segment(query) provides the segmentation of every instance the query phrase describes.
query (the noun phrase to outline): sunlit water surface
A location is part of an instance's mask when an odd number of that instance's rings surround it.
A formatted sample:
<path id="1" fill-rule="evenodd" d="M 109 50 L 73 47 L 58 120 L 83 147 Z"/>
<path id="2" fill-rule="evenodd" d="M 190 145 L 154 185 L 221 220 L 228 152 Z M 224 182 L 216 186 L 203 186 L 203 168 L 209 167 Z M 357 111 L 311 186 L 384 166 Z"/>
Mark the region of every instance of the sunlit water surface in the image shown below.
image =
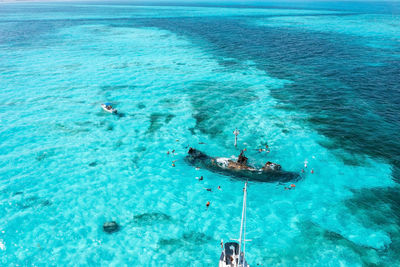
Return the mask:
<path id="1" fill-rule="evenodd" d="M 190 145 L 211 155 L 230 157 L 245 148 L 252 164 L 262 166 L 267 160 L 280 163 L 284 170 L 303 173 L 294 190 L 284 190 L 291 184 L 250 182 L 248 190 L 247 237 L 253 240 L 245 246 L 249 265 L 274 266 L 352 266 L 373 265 L 394 266 L 400 264 L 400 201 L 398 193 L 400 85 L 400 17 L 396 14 L 334 10 L 210 7 L 173 7 L 78 4 L 4 4 L 0 5 L 0 265 L 69 265 L 200 266 L 217 266 L 221 239 L 237 238 L 239 233 L 243 181 L 189 166 L 184 158 Z M 120 224 L 121 230 L 110 235 L 102 231 L 103 223 L 112 219 Z M 111 101 L 120 112 L 119 116 L 105 113 L 99 105 Z M 233 129 L 240 129 L 238 149 L 233 146 Z M 270 148 L 270 153 L 255 150 L 267 144 Z"/>

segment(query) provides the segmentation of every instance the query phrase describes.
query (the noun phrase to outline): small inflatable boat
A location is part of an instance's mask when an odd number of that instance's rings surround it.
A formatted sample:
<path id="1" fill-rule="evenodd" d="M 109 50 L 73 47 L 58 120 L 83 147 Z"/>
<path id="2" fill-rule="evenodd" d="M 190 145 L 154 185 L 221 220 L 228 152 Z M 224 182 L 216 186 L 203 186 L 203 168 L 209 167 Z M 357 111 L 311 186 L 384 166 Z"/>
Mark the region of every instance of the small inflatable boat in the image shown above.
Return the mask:
<path id="1" fill-rule="evenodd" d="M 117 113 L 117 109 L 112 108 L 111 103 L 103 103 L 105 104 L 101 104 L 101 106 L 103 109 L 105 111 L 109 113 L 115 114 Z"/>

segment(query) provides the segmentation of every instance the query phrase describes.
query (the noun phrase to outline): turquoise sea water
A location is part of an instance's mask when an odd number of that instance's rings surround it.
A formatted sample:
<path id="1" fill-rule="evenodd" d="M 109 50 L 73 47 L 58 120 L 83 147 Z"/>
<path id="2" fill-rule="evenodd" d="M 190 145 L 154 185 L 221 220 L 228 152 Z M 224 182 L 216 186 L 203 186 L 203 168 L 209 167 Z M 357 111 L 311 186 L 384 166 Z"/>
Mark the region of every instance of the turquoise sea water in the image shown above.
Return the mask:
<path id="1" fill-rule="evenodd" d="M 243 181 L 189 166 L 184 159 L 189 145 L 210 155 L 230 157 L 246 147 L 251 163 L 258 165 L 271 161 L 279 163 L 285 170 L 305 173 L 294 190 L 283 190 L 290 184 L 250 182 L 248 190 L 247 237 L 253 240 L 246 245 L 247 260 L 251 266 L 394 266 L 400 264 L 400 211 L 399 207 L 400 125 L 400 18 L 398 5 L 391 3 L 382 12 L 382 7 L 335 4 L 318 5 L 318 9 L 287 4 L 282 8 L 266 8 L 179 6 L 135 6 L 124 3 L 115 4 L 51 3 L 23 4 L 0 4 L 0 244 L 0 261 L 3 266 L 59 265 L 216 266 L 220 253 L 220 241 L 239 237 Z M 103 222 L 115 219 L 121 226 L 120 231 L 109 235 L 102 231 Z M 105 113 L 99 105 L 111 101 L 121 113 L 118 117 Z M 234 148 L 232 131 L 237 127 L 240 131 L 238 149 Z M 267 143 L 271 153 L 255 151 Z"/>

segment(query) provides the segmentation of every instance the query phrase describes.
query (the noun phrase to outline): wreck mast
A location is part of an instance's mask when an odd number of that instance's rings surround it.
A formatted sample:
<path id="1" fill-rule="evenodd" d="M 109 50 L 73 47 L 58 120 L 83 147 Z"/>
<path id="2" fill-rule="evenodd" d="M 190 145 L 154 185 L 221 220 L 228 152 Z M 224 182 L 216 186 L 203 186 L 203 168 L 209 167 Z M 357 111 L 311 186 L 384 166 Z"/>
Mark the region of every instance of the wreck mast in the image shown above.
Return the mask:
<path id="1" fill-rule="evenodd" d="M 237 130 L 237 127 L 233 133 L 235 136 L 235 145 L 234 143 L 235 147 L 237 147 L 237 136 L 239 135 L 240 131 Z"/>

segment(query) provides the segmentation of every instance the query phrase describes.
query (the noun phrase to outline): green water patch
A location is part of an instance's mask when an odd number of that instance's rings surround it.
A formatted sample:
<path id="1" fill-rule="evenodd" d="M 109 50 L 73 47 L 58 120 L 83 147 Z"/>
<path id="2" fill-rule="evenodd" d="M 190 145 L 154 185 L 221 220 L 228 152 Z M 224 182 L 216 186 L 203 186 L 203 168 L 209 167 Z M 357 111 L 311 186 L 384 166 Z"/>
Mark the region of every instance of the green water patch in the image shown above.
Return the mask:
<path id="1" fill-rule="evenodd" d="M 240 63 L 238 61 L 230 59 L 220 59 L 217 63 L 223 67 L 240 67 Z"/>
<path id="2" fill-rule="evenodd" d="M 165 106 L 163 107 L 169 108 L 177 106 L 178 103 L 177 103 L 176 99 L 166 98 L 161 99 L 159 102 L 158 101 L 159 105 L 160 105 Z"/>
<path id="3" fill-rule="evenodd" d="M 297 224 L 302 235 L 297 238 L 308 240 L 312 236 L 312 242 L 300 243 L 300 240 L 294 242 L 295 244 L 299 244 L 299 247 L 295 249 L 296 253 L 301 253 L 302 256 L 312 259 L 316 255 L 313 255 L 314 252 L 319 250 L 320 247 L 327 246 L 334 248 L 336 247 L 340 252 L 346 249 L 350 249 L 354 254 L 349 256 L 350 261 L 355 263 L 361 261 L 364 266 L 373 266 L 379 263 L 379 253 L 375 249 L 362 246 L 358 245 L 336 232 L 325 229 L 314 223 L 309 221 L 305 221 Z M 303 246 L 306 245 L 307 247 Z"/>
<path id="4" fill-rule="evenodd" d="M 360 265 L 365 266 L 378 266 L 381 261 L 379 252 L 374 249 L 358 245 L 336 232 L 328 230 L 308 220 L 295 223 L 299 232 L 291 241 L 291 246 L 287 249 L 280 249 L 272 248 L 268 249 L 268 253 L 264 253 L 258 258 L 252 260 L 259 265 L 275 266 L 278 265 L 286 266 L 290 261 L 290 265 L 303 266 L 310 266 L 322 261 L 324 257 L 337 257 L 338 254 L 346 258 L 346 262 L 356 266 Z M 257 244 L 252 245 L 256 246 Z"/>
<path id="5" fill-rule="evenodd" d="M 69 126 L 61 123 L 56 123 L 55 125 L 55 129 L 63 132 L 70 135 L 73 135 L 81 133 L 86 133 L 92 131 L 88 128 L 85 128 L 83 125 L 87 126 L 87 124 L 83 124 L 78 127 Z"/>
<path id="6" fill-rule="evenodd" d="M 39 161 L 44 161 L 44 160 L 49 158 L 57 154 L 56 153 L 54 150 L 50 150 L 48 151 L 42 151 L 37 153 L 35 157 L 36 160 Z"/>
<path id="7" fill-rule="evenodd" d="M 146 108 L 146 105 L 145 104 L 141 102 L 142 103 L 138 103 L 137 106 L 138 109 L 142 109 Z"/>
<path id="8" fill-rule="evenodd" d="M 336 157 L 341 159 L 343 163 L 344 164 L 348 166 L 365 166 L 366 164 L 365 160 L 364 162 L 365 157 L 362 157 L 362 154 L 352 154 L 344 152 L 337 151 L 333 151 L 333 153 Z"/>
<path id="9" fill-rule="evenodd" d="M 52 205 L 52 203 L 50 200 L 42 199 L 36 196 L 32 196 L 28 197 L 22 197 L 22 199 L 14 204 L 17 208 L 22 210 L 30 208 L 41 207 L 46 207 Z M 16 196 L 23 196 L 22 192 L 21 194 L 17 194 Z"/>
<path id="10" fill-rule="evenodd" d="M 176 116 L 172 114 L 168 114 L 165 118 L 165 124 L 167 124 Z"/>
<path id="11" fill-rule="evenodd" d="M 199 248 L 197 247 L 207 243 L 213 241 L 213 238 L 201 232 L 192 231 L 183 233 L 181 237 L 177 238 L 170 238 L 160 239 L 158 243 L 159 247 L 168 251 L 175 251 L 176 249 L 183 248 L 184 246 L 185 250 L 195 250 Z"/>
<path id="12" fill-rule="evenodd" d="M 287 111 L 294 111 L 296 110 L 295 107 L 289 104 L 285 104 L 282 103 L 278 104 L 272 107 L 275 109 Z"/>
<path id="13" fill-rule="evenodd" d="M 122 63 L 118 64 L 112 64 L 110 67 L 114 69 L 124 69 L 129 67 L 129 64 L 127 63 Z"/>
<path id="14" fill-rule="evenodd" d="M 136 152 L 130 160 L 131 162 L 131 166 L 135 169 L 139 168 L 139 163 L 145 152 L 146 152 L 147 148 L 143 146 L 140 146 L 135 149 Z"/>
<path id="15" fill-rule="evenodd" d="M 363 226 L 379 231 L 384 231 L 389 234 L 391 241 L 390 245 L 384 250 L 378 250 L 379 259 L 378 266 L 384 266 L 385 264 L 383 259 L 391 259 L 393 265 L 399 265 L 400 261 L 398 257 L 400 253 L 400 197 L 399 192 L 400 188 L 398 186 L 394 187 L 351 190 L 353 191 L 353 197 L 344 201 L 345 206 L 349 209 L 349 212 L 354 215 Z"/>
<path id="16" fill-rule="evenodd" d="M 136 215 L 134 216 L 132 221 L 135 225 L 140 226 L 146 226 L 156 224 L 164 223 L 168 223 L 172 221 L 172 217 L 164 213 L 158 212 L 154 212 L 150 213 L 145 213 L 138 215 Z"/>
<path id="17" fill-rule="evenodd" d="M 399 192 L 400 188 L 396 186 L 396 187 L 353 190 L 353 197 L 343 202 L 353 215 L 357 216 L 365 227 L 388 230 L 393 238 L 395 236 L 400 240 L 400 229 L 396 226 L 400 225 L 400 196 Z M 400 249 L 400 242 L 399 247 Z"/>
<path id="18" fill-rule="evenodd" d="M 131 160 L 132 165 L 136 170 L 139 166 L 140 157 L 138 155 L 134 155 L 132 159 Z"/>
<path id="19" fill-rule="evenodd" d="M 342 147 L 338 146 L 338 143 L 333 141 L 332 139 L 324 139 L 322 140 L 317 140 L 317 143 L 323 147 L 324 147 L 329 150 L 332 154 L 334 154 L 336 158 L 342 161 L 344 165 L 351 166 L 367 166 L 367 164 L 366 157 L 362 154 L 356 153 L 352 153 L 349 151 L 342 149 Z"/>
<path id="20" fill-rule="evenodd" d="M 115 149 L 122 147 L 120 146 L 124 145 L 123 141 L 124 140 L 120 139 L 114 144 L 114 148 L 117 148 Z"/>
<path id="21" fill-rule="evenodd" d="M 81 127 L 86 126 L 94 126 L 95 124 L 93 122 L 89 121 L 77 121 L 79 122 L 74 122 L 74 124 Z"/>
<path id="22" fill-rule="evenodd" d="M 72 70 L 77 70 L 83 65 L 79 63 L 75 63 L 73 64 L 67 64 L 63 66 L 65 69 Z"/>
<path id="23" fill-rule="evenodd" d="M 108 91 L 123 90 L 133 90 L 137 87 L 133 85 L 102 85 L 104 86 L 100 86 L 100 90 L 104 92 L 104 91 Z"/>
<path id="24" fill-rule="evenodd" d="M 106 130 L 109 131 L 113 131 L 114 129 L 114 125 L 113 124 L 109 124 L 106 126 Z"/>
<path id="25" fill-rule="evenodd" d="M 168 113 L 169 114 L 161 113 L 152 113 L 150 116 L 150 124 L 146 132 L 148 134 L 153 134 L 164 126 L 168 124 L 175 116 L 175 115 Z"/>
<path id="26" fill-rule="evenodd" d="M 231 127 L 232 121 L 236 120 L 238 115 L 242 117 L 247 114 L 240 114 L 240 111 L 252 102 L 258 100 L 257 94 L 251 89 L 251 85 L 243 82 L 214 82 L 205 80 L 195 82 L 186 90 L 191 93 L 188 96 L 190 99 L 192 107 L 192 116 L 195 120 L 195 124 L 194 129 L 190 132 L 199 132 L 203 134 L 206 134 L 213 138 L 219 137 L 225 130 L 228 125 Z"/>

